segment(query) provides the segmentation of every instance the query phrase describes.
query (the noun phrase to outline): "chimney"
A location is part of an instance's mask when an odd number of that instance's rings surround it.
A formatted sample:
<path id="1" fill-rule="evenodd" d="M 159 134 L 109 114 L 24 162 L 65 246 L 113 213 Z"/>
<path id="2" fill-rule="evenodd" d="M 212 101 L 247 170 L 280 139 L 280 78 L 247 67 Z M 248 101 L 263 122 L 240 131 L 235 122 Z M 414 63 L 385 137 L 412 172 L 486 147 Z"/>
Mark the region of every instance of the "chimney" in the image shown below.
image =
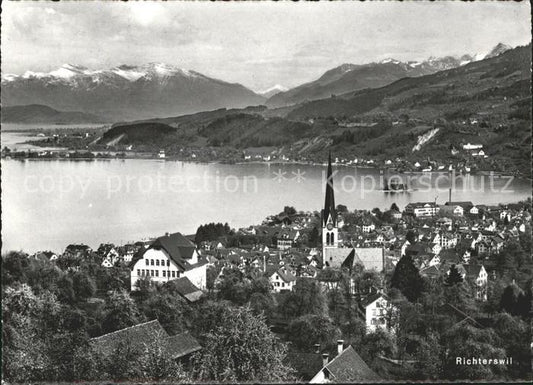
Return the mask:
<path id="1" fill-rule="evenodd" d="M 344 340 L 338 340 L 337 343 L 337 354 L 340 355 L 344 349 L 343 348 Z"/>
<path id="2" fill-rule="evenodd" d="M 324 368 L 328 363 L 329 359 L 329 354 L 327 353 L 323 353 L 322 356 L 323 364 Z"/>
<path id="3" fill-rule="evenodd" d="M 316 344 L 314 345 L 315 349 L 315 353 L 319 354 L 320 352 L 321 345 L 320 344 Z"/>

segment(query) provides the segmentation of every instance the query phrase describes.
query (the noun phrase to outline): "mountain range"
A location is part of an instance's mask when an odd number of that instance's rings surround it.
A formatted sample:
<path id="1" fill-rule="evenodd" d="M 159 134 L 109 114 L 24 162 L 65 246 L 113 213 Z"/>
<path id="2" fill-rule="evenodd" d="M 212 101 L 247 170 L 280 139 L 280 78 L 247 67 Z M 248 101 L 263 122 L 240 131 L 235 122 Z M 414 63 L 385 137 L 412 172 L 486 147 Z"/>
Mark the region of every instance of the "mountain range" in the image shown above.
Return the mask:
<path id="1" fill-rule="evenodd" d="M 185 70 L 178 67 L 160 63 L 151 63 L 140 66 L 123 65 L 105 70 L 90 70 L 84 67 L 67 64 L 58 69 L 48 73 L 37 73 L 29 71 L 22 75 L 5 75 L 2 79 L 2 101 L 4 106 L 36 104 L 43 104 L 59 110 L 75 110 L 99 115 L 111 121 L 139 119 L 157 116 L 164 116 L 189 113 L 223 107 L 244 107 L 248 105 L 264 103 L 265 98 L 239 84 L 230 83 L 208 77 L 197 72 Z"/>
<path id="2" fill-rule="evenodd" d="M 431 57 L 424 61 L 412 61 L 404 62 L 391 58 L 385 59 L 379 62 L 360 65 L 352 64 L 344 64 L 328 71 L 316 80 L 299 86 L 284 92 L 279 92 L 268 99 L 266 105 L 273 108 L 296 104 L 307 101 L 325 98 L 335 95 L 367 88 L 374 88 L 384 86 L 404 77 L 416 77 L 458 67 L 476 61 L 496 56 L 512 48 L 507 45 L 500 43 L 486 55 L 464 55 L 459 57 L 447 56 L 439 58 Z"/>
<path id="3" fill-rule="evenodd" d="M 257 93 L 241 85 L 211 78 L 197 72 L 162 63 L 151 63 L 139 66 L 122 65 L 108 69 L 94 70 L 68 63 L 50 73 L 28 72 L 21 75 L 2 75 L 2 106 L 45 105 L 60 111 L 78 111 L 101 117 L 108 121 L 127 121 L 192 113 L 221 108 L 240 108 L 248 106 L 265 104 L 271 108 L 285 107 L 368 88 L 382 87 L 404 77 L 417 77 L 461 66 L 481 59 L 496 56 L 508 50 L 509 46 L 500 43 L 487 55 L 465 55 L 458 57 L 431 58 L 421 62 L 403 62 L 393 59 L 386 59 L 377 63 L 359 64 L 343 64 L 324 73 L 319 79 L 288 90 L 282 86 L 278 85 Z"/>

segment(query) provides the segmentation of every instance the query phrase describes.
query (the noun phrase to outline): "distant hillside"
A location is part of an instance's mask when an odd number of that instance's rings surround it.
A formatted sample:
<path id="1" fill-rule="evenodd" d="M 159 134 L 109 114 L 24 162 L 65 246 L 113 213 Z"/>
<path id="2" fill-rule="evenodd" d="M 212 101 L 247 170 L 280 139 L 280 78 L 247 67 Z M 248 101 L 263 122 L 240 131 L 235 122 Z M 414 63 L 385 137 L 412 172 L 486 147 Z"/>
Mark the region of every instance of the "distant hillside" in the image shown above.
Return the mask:
<path id="1" fill-rule="evenodd" d="M 148 145 L 157 145 L 164 146 L 167 141 L 177 132 L 176 128 L 160 123 L 137 123 L 133 124 L 117 125 L 106 131 L 100 140 L 100 144 L 111 144 L 115 145 L 119 144 Z"/>
<path id="2" fill-rule="evenodd" d="M 77 111 L 59 111 L 48 106 L 44 105 L 32 104 L 34 105 L 20 105 L 8 107 L 2 107 L 1 112 L 1 121 L 5 123 L 34 124 L 70 124 L 93 123 L 100 123 L 104 122 L 104 119 L 95 115 Z"/>
<path id="3" fill-rule="evenodd" d="M 510 49 L 507 45 L 500 43 L 487 55 L 464 55 L 460 57 L 447 56 L 439 58 L 431 57 L 425 61 L 417 62 L 413 61 L 403 62 L 393 59 L 385 59 L 380 62 L 359 65 L 351 64 L 343 64 L 324 73 L 321 77 L 314 81 L 299 86 L 284 92 L 279 92 L 268 99 L 266 105 L 270 107 L 281 107 L 320 99 L 368 88 L 376 88 L 384 86 L 405 77 L 416 77 L 431 74 L 436 72 L 459 67 L 477 60 L 497 56 Z"/>
<path id="4" fill-rule="evenodd" d="M 510 50 L 499 56 L 471 63 L 464 66 L 420 77 L 402 79 L 381 88 L 368 89 L 310 102 L 295 107 L 287 114 L 287 118 L 300 120 L 315 116 L 351 116 L 374 110 L 390 112 L 403 111 L 421 118 L 453 117 L 457 111 L 471 109 L 467 112 L 462 115 L 472 115 L 478 112 L 490 113 L 496 101 L 501 109 L 509 108 L 515 98 L 522 98 L 530 96 L 529 84 L 531 76 L 531 45 Z"/>

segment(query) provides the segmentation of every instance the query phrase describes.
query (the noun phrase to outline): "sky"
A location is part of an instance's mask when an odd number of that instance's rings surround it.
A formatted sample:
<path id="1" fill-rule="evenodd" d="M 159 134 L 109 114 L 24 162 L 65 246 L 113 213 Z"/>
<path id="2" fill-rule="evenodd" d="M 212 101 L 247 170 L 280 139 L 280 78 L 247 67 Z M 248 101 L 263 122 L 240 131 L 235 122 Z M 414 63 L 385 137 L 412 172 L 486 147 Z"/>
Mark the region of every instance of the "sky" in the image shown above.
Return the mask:
<path id="1" fill-rule="evenodd" d="M 27 71 L 48 72 L 68 63 L 86 66 L 91 69 L 109 68 L 123 64 L 137 65 L 152 62 L 161 62 L 200 72 L 205 75 L 231 82 L 240 83 L 256 91 L 266 89 L 276 84 L 291 87 L 316 79 L 327 70 L 344 63 L 364 64 L 390 57 L 400 60 L 421 60 L 434 56 L 485 53 L 501 41 L 512 46 L 528 44 L 531 40 L 530 2 L 388 2 L 253 2 L 157 2 L 151 1 L 109 2 L 97 1 L 71 2 L 25 1 L 21 2 L 3 1 L 1 27 L 2 74 L 21 74 Z"/>

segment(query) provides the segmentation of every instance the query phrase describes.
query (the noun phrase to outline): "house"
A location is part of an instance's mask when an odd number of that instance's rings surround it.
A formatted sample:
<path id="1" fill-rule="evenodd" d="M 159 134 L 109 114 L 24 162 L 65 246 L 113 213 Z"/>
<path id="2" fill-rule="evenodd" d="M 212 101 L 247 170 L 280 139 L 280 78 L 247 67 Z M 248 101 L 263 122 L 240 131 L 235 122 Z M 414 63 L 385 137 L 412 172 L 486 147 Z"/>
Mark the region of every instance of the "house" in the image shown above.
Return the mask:
<path id="1" fill-rule="evenodd" d="M 296 282 L 296 277 L 290 270 L 285 267 L 279 267 L 281 268 L 275 269 L 268 274 L 267 275 L 272 286 L 274 292 L 278 293 L 285 290 L 292 291 L 293 288 Z"/>
<path id="2" fill-rule="evenodd" d="M 477 206 L 473 206 L 471 209 L 470 207 L 469 214 L 474 215 L 478 215 L 479 213 L 479 208 Z"/>
<path id="3" fill-rule="evenodd" d="M 440 276 L 440 272 L 437 265 L 432 265 L 430 266 L 429 266 L 420 270 L 420 275 L 427 278 L 432 279 L 436 279 Z"/>
<path id="4" fill-rule="evenodd" d="M 322 355 L 323 359 L 323 368 L 308 382 L 313 383 L 344 383 L 373 382 L 380 381 L 380 377 L 374 373 L 351 346 L 344 349 L 343 345 L 344 341 L 339 339 L 337 354 L 335 358 L 329 361 L 329 355 L 325 353 Z"/>
<path id="5" fill-rule="evenodd" d="M 435 215 L 439 212 L 440 208 L 436 203 L 432 202 L 418 202 L 416 203 L 409 203 L 405 208 L 405 213 L 409 215 L 413 215 L 416 217 L 430 217 Z"/>
<path id="6" fill-rule="evenodd" d="M 206 286 L 206 268 L 207 262 L 204 258 L 200 258 L 194 244 L 180 233 L 168 234 L 158 238 L 142 253 L 138 259 L 134 259 L 130 264 L 131 290 L 137 290 L 137 281 L 144 277 L 150 277 L 151 281 L 159 283 L 164 283 L 183 276 L 187 277 L 194 285 L 203 290 Z"/>
<path id="7" fill-rule="evenodd" d="M 112 267 L 120 260 L 120 256 L 117 250 L 113 244 L 101 244 L 97 250 L 97 254 L 102 258 L 101 266 L 108 268 Z"/>
<path id="8" fill-rule="evenodd" d="M 280 250 L 285 250 L 290 249 L 299 237 L 301 233 L 297 230 L 290 230 L 284 229 L 278 234 L 277 239 L 277 248 Z"/>
<path id="9" fill-rule="evenodd" d="M 442 232 L 437 233 L 432 240 L 432 243 L 437 244 L 443 249 L 447 249 L 455 247 L 457 245 L 458 239 L 457 235 L 453 233 L 449 232 L 445 232 L 441 231 Z"/>
<path id="10" fill-rule="evenodd" d="M 360 307 L 364 315 L 367 332 L 373 332 L 380 328 L 388 329 L 387 317 L 390 305 L 387 296 L 380 292 L 370 295 L 360 302 Z"/>
<path id="11" fill-rule="evenodd" d="M 390 210 L 390 213 L 393 219 L 397 219 L 398 220 L 402 218 L 402 213 L 400 211 L 393 209 L 395 210 Z"/>
<path id="12" fill-rule="evenodd" d="M 487 301 L 487 289 L 488 275 L 483 265 L 463 264 L 458 267 L 461 274 L 465 278 L 470 282 L 474 284 L 476 288 L 476 299 L 483 301 Z"/>
<path id="13" fill-rule="evenodd" d="M 187 332 L 171 336 L 162 327 L 158 320 L 151 321 L 139 324 L 90 339 L 89 343 L 99 355 L 105 357 L 114 353 L 120 345 L 124 345 L 132 350 L 143 351 L 146 345 L 154 342 L 173 358 L 173 359 L 183 361 L 195 352 L 199 351 L 201 347 L 196 339 Z"/>
<path id="14" fill-rule="evenodd" d="M 447 217 L 442 217 L 437 220 L 437 225 L 444 228 L 448 231 L 450 231 L 452 230 L 453 220 Z"/>
<path id="15" fill-rule="evenodd" d="M 472 202 L 470 201 L 449 201 L 444 204 L 447 206 L 460 206 L 463 208 L 464 212 L 467 212 L 474 206 Z"/>
<path id="16" fill-rule="evenodd" d="M 442 206 L 441 205 L 439 211 L 447 215 L 459 216 L 463 216 L 464 214 L 464 208 L 459 205 L 450 205 L 446 204 Z"/>
<path id="17" fill-rule="evenodd" d="M 362 226 L 362 231 L 365 233 L 369 233 L 375 230 L 375 224 L 369 221 L 365 221 Z"/>

